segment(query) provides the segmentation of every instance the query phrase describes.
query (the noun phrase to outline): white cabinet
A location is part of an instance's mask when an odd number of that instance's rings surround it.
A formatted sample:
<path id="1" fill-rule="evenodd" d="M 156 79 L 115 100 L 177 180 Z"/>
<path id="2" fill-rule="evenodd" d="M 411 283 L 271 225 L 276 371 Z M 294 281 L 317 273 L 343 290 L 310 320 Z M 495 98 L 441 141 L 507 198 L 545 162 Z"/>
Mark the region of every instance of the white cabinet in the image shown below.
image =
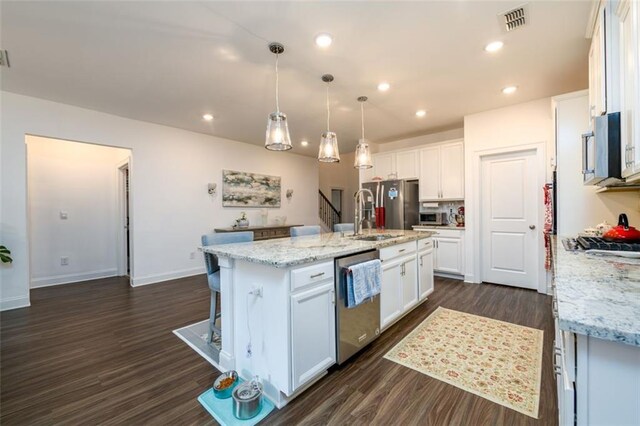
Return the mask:
<path id="1" fill-rule="evenodd" d="M 433 247 L 418 252 L 418 266 L 419 270 L 418 283 L 418 293 L 419 301 L 423 300 L 434 291 L 433 260 Z"/>
<path id="2" fill-rule="evenodd" d="M 292 370 L 292 390 L 297 389 L 335 363 L 336 357 L 335 310 L 334 281 L 330 279 L 306 289 L 297 292 L 291 295 L 291 348 Z"/>
<path id="3" fill-rule="evenodd" d="M 606 64 L 606 60 L 605 39 L 606 35 L 605 28 L 605 10 L 603 6 L 599 11 L 596 20 L 592 36 L 592 40 L 588 56 L 589 70 L 589 98 L 590 116 L 593 117 L 606 113 L 607 109 Z"/>
<path id="4" fill-rule="evenodd" d="M 384 180 L 388 179 L 390 174 L 396 173 L 396 158 L 394 153 L 380 153 L 372 156 L 373 172 L 375 177 L 380 177 Z"/>
<path id="5" fill-rule="evenodd" d="M 463 141 L 422 148 L 420 151 L 420 171 L 419 182 L 420 186 L 419 197 L 421 201 L 459 200 L 464 198 L 464 154 Z"/>
<path id="6" fill-rule="evenodd" d="M 433 236 L 434 249 L 433 260 L 434 272 L 449 275 L 464 275 L 464 230 L 435 228 L 437 235 Z"/>
<path id="7" fill-rule="evenodd" d="M 398 179 L 419 179 L 419 158 L 417 150 L 412 150 L 410 151 L 401 151 L 396 153 L 396 168 Z"/>
<path id="8" fill-rule="evenodd" d="M 382 276 L 380 300 L 380 309 L 381 329 L 385 329 L 403 315 L 411 310 L 418 302 L 418 265 L 416 253 L 416 243 L 412 242 L 381 249 L 380 256 L 382 262 Z"/>
<path id="9" fill-rule="evenodd" d="M 636 176 L 640 180 L 640 4 L 636 1 L 624 0 L 619 3 L 617 13 L 619 21 L 620 85 L 621 134 L 623 149 L 623 177 L 631 177 L 634 181 Z"/>

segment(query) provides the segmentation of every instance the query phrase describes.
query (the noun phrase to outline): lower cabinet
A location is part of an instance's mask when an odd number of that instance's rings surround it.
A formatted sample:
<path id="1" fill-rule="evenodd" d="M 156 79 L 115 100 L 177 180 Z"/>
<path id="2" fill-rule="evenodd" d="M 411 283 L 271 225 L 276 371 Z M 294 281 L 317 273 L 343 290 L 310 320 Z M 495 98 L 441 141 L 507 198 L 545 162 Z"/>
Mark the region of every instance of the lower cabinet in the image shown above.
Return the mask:
<path id="1" fill-rule="evenodd" d="M 439 234 L 446 234 L 444 235 L 438 235 L 433 237 L 434 241 L 434 252 L 433 261 L 434 271 L 449 274 L 464 275 L 464 244 L 462 231 L 439 231 Z"/>
<path id="2" fill-rule="evenodd" d="M 413 252 L 394 259 L 384 260 L 382 266 L 381 301 L 381 329 L 385 329 L 417 304 L 419 299 L 418 294 L 418 264 L 415 249 Z"/>
<path id="3" fill-rule="evenodd" d="M 335 363 L 336 359 L 335 300 L 333 279 L 306 289 L 295 292 L 290 296 L 291 304 L 291 346 L 292 368 L 292 388 L 295 390 Z"/>
<path id="4" fill-rule="evenodd" d="M 423 300 L 434 291 L 433 258 L 433 248 L 432 248 L 418 252 L 418 293 L 419 301 Z"/>

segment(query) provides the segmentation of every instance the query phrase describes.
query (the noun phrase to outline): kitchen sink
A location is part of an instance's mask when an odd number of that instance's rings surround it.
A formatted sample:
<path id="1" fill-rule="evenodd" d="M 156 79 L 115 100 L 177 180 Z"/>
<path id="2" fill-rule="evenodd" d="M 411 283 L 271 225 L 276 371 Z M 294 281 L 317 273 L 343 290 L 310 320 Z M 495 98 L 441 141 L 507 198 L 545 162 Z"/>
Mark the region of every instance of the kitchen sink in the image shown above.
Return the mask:
<path id="1" fill-rule="evenodd" d="M 380 241 L 399 237 L 398 235 L 384 234 L 378 234 L 376 235 L 360 235 L 353 237 L 353 239 L 365 241 Z"/>

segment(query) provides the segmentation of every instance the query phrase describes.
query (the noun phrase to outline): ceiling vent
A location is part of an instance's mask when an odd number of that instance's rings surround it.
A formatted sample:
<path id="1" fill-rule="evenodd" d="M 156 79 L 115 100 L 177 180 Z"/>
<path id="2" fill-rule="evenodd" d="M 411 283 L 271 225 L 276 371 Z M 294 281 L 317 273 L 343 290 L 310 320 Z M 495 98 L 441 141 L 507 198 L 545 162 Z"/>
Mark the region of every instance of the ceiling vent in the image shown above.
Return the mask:
<path id="1" fill-rule="evenodd" d="M 505 32 L 509 32 L 514 30 L 520 28 L 529 23 L 528 5 L 524 5 L 511 10 L 510 10 L 499 15 L 500 24 Z"/>

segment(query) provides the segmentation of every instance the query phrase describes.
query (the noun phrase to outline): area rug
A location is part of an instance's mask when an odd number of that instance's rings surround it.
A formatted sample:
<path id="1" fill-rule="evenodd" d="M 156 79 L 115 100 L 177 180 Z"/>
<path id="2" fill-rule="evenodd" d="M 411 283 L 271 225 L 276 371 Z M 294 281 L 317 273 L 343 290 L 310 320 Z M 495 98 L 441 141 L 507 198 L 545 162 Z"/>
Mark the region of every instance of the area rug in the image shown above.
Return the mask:
<path id="1" fill-rule="evenodd" d="M 390 351 L 386 354 L 385 358 L 504 406 L 534 418 L 538 417 L 541 375 L 543 340 L 543 331 L 440 307 L 426 319 Z"/>
<path id="2" fill-rule="evenodd" d="M 209 323 L 208 319 L 172 331 L 173 333 L 201 356 L 215 367 L 220 370 L 219 365 L 219 353 L 221 349 L 221 343 L 219 336 L 215 335 L 214 340 L 210 345 L 207 338 L 209 330 Z"/>

